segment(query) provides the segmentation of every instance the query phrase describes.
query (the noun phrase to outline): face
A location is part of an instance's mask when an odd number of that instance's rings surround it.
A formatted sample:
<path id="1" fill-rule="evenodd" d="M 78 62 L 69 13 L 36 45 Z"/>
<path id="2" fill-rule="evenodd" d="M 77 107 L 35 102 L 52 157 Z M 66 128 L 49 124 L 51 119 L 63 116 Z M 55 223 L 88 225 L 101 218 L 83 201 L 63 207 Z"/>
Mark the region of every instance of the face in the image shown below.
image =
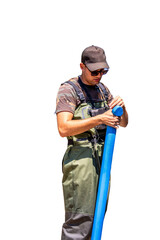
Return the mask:
<path id="1" fill-rule="evenodd" d="M 82 72 L 82 79 L 83 83 L 89 85 L 93 85 L 93 86 L 99 83 L 102 77 L 103 73 L 104 72 L 98 72 L 100 73 L 96 76 L 92 76 L 91 73 L 87 67 L 82 63 L 80 65 Z M 97 69 L 97 71 L 99 71 L 102 69 Z"/>

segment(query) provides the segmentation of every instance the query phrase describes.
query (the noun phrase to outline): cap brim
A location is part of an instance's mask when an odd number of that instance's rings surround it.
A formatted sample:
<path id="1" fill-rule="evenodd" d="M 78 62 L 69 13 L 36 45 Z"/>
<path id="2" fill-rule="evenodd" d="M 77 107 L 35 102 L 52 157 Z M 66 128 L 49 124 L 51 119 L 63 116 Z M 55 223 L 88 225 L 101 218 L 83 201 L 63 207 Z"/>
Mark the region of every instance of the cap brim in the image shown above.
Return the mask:
<path id="1" fill-rule="evenodd" d="M 99 62 L 95 63 L 88 63 L 86 64 L 87 68 L 91 71 L 95 71 L 96 70 L 105 68 L 109 69 L 109 67 L 107 63 L 105 62 Z"/>

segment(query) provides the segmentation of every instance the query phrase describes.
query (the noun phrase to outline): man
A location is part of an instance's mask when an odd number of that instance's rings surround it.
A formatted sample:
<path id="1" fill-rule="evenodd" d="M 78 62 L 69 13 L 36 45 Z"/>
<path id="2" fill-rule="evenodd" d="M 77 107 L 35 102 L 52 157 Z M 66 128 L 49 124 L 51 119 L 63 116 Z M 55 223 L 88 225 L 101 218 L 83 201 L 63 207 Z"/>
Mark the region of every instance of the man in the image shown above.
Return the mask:
<path id="1" fill-rule="evenodd" d="M 91 235 L 96 198 L 98 181 L 99 177 L 102 157 L 106 127 L 106 125 L 116 128 L 120 126 L 126 127 L 128 123 L 128 116 L 123 99 L 119 96 L 114 98 L 107 87 L 100 82 L 103 75 L 106 74 L 109 69 L 104 50 L 102 48 L 95 46 L 90 46 L 83 51 L 80 66 L 82 73 L 80 77 L 73 78 L 61 85 L 57 97 L 57 105 L 56 109 L 58 128 L 60 135 L 68 138 L 68 146 L 63 159 L 63 186 L 65 209 L 65 222 L 62 228 L 62 240 L 75 240 L 90 239 Z M 121 118 L 112 114 L 112 109 L 117 105 L 123 107 L 124 112 Z"/>

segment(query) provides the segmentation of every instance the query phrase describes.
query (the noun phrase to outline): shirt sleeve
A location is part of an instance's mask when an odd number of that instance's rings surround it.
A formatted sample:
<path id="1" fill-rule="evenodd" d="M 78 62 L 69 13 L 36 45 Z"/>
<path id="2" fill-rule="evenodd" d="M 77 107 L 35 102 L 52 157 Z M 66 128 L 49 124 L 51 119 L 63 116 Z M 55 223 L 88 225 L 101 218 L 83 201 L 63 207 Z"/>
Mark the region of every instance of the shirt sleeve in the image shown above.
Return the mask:
<path id="1" fill-rule="evenodd" d="M 77 105 L 77 97 L 76 93 L 74 89 L 70 84 L 64 83 L 64 84 L 60 86 L 57 96 L 56 103 L 56 113 L 63 112 L 70 112 L 74 114 L 75 109 Z"/>

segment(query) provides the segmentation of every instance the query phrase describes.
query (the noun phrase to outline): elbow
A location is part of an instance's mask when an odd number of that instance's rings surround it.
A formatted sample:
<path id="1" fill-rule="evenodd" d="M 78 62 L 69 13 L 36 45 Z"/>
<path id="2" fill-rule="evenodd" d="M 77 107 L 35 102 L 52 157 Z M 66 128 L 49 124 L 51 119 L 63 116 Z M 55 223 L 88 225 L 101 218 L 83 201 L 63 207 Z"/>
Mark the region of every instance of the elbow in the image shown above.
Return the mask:
<path id="1" fill-rule="evenodd" d="M 127 116 L 125 123 L 125 127 L 127 127 L 128 123 L 128 113 Z"/>
<path id="2" fill-rule="evenodd" d="M 128 114 L 126 110 L 125 109 L 124 113 L 121 118 L 120 122 L 120 126 L 125 127 L 127 127 L 128 123 Z"/>
<path id="3" fill-rule="evenodd" d="M 68 135 L 67 136 L 67 131 L 66 130 L 62 128 L 58 128 L 59 133 L 61 137 L 67 137 Z"/>
<path id="4" fill-rule="evenodd" d="M 127 120 L 122 122 L 120 125 L 122 127 L 127 127 L 128 123 L 128 118 Z"/>
<path id="5" fill-rule="evenodd" d="M 64 138 L 65 137 L 67 137 L 67 135 L 63 133 L 59 132 L 60 136 Z"/>
<path id="6" fill-rule="evenodd" d="M 58 113 L 57 114 L 57 121 L 58 131 L 61 137 L 66 137 L 70 136 L 71 130 L 71 124 L 69 124 L 70 120 L 72 120 L 73 116 L 73 114 L 68 112 L 60 112 Z"/>
<path id="7" fill-rule="evenodd" d="M 127 127 L 128 123 L 127 121 L 123 126 L 123 127 Z"/>

